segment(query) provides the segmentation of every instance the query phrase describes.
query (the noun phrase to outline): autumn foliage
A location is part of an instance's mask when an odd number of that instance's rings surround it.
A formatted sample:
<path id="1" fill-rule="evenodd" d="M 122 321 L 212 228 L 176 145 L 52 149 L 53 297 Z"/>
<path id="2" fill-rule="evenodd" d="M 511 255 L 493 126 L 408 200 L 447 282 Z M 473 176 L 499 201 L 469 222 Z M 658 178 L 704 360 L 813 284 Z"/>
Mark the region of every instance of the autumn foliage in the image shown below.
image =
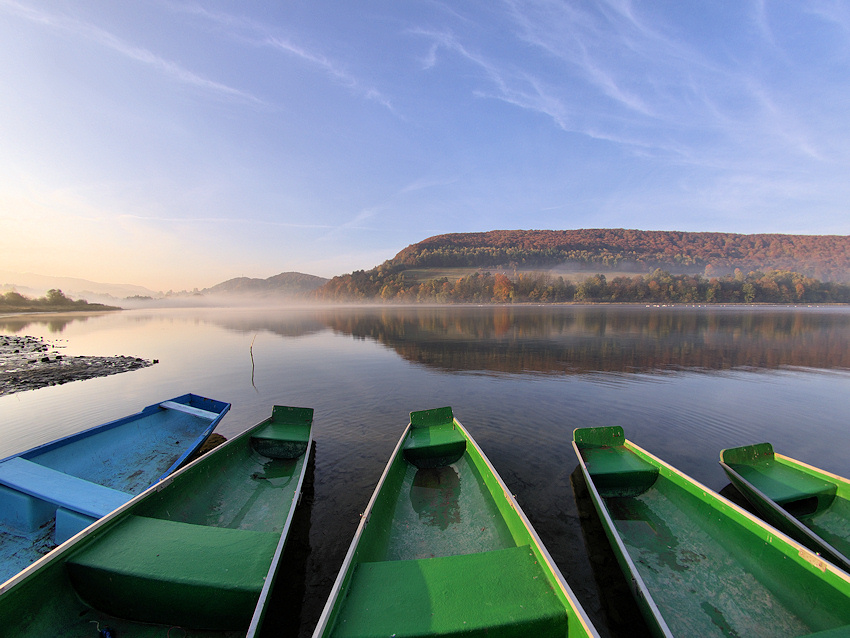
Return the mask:
<path id="1" fill-rule="evenodd" d="M 420 282 L 406 280 L 403 271 L 386 264 L 370 271 L 360 271 L 333 279 L 316 293 L 319 299 L 329 301 L 377 301 L 403 303 L 523 303 L 605 302 L 686 303 L 850 303 L 850 285 L 833 282 L 824 282 L 790 271 L 752 271 L 745 275 L 738 269 L 735 273 L 722 277 L 683 274 L 675 275 L 660 269 L 646 275 L 620 276 L 609 279 L 602 273 L 589 276 L 576 283 L 544 273 L 519 274 L 513 279 L 501 273 L 477 272 L 453 280 L 443 277 Z"/>
<path id="2" fill-rule="evenodd" d="M 721 303 L 850 303 L 850 286 L 844 284 L 850 272 L 850 236 L 750 235 L 614 229 L 588 229 L 568 231 L 496 231 L 435 236 L 413 245 L 376 268 L 336 277 L 313 293 L 316 299 L 330 301 L 375 301 L 408 303 L 623 302 Z M 421 270 L 459 267 L 477 271 L 452 278 L 445 276 L 423 280 Z M 587 273 L 573 281 L 552 273 L 559 267 Z"/>
<path id="3" fill-rule="evenodd" d="M 546 230 L 506 230 L 438 235 L 407 247 L 390 260 L 392 265 L 408 267 L 437 267 L 460 266 L 486 268 L 511 265 L 521 267 L 550 267 L 567 264 L 590 271 L 630 270 L 646 272 L 659 268 L 672 272 L 713 275 L 729 274 L 737 267 L 744 272 L 774 270 L 793 271 L 825 281 L 850 281 L 850 236 L 761 234 L 747 235 L 728 233 L 663 231 L 645 231 L 629 229 L 579 229 L 558 231 Z"/>

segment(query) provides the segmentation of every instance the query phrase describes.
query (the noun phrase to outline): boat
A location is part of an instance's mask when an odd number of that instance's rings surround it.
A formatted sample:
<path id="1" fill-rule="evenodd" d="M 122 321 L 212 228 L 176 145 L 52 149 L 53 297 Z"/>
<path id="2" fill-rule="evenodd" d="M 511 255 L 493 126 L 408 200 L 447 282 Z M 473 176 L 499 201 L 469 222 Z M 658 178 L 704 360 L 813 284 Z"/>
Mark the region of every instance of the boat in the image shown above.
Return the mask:
<path id="1" fill-rule="evenodd" d="M 67 436 L 0 460 L 0 583 L 6 580 L 101 517 L 122 505 L 181 466 L 206 440 L 230 408 L 231 404 L 191 394 L 186 394 L 148 407 L 140 412 Z"/>
<path id="2" fill-rule="evenodd" d="M 312 444 L 313 409 L 274 406 L 271 417 L 195 460 L 92 525 L 31 566 L 0 586 L 0 634 L 25 638 L 49 636 L 190 636 L 204 637 L 255 636 L 259 632 L 301 488 Z"/>
<path id="3" fill-rule="evenodd" d="M 767 522 L 826 558 L 845 571 L 850 573 L 850 483 L 847 479 L 775 452 L 770 442 L 721 450 L 721 465 L 732 483 Z"/>
<path id="4" fill-rule="evenodd" d="M 611 546 L 651 632 L 657 636 L 817 636 L 823 638 L 850 635 L 850 576 L 774 528 L 627 440 L 621 427 L 576 428 L 572 442 L 589 491 Z"/>
<path id="5" fill-rule="evenodd" d="M 565 637 L 598 635 L 562 575 L 502 479 L 448 407 L 410 413 L 410 421 L 395 448 L 362 517 L 313 636 L 354 637 L 397 636 L 510 636 Z"/>

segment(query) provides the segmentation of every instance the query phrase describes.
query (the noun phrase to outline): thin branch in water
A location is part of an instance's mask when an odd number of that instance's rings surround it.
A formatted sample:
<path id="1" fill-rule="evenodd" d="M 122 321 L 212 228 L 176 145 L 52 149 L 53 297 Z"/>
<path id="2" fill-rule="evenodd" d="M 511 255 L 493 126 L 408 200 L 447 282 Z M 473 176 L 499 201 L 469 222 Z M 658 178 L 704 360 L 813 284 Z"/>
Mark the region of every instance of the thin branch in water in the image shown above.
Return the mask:
<path id="1" fill-rule="evenodd" d="M 251 359 L 252 366 L 251 383 L 254 388 L 258 393 L 258 390 L 255 384 L 254 379 L 255 367 L 253 355 L 253 347 L 257 334 L 255 333 L 250 346 L 249 351 Z"/>

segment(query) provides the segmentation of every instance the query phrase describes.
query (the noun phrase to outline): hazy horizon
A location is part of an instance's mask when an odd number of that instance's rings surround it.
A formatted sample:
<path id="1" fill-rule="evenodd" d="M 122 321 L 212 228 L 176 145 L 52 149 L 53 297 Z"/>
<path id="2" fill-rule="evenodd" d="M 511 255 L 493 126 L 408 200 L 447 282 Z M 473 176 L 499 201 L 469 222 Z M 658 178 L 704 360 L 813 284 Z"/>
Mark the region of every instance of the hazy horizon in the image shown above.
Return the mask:
<path id="1" fill-rule="evenodd" d="M 623 228 L 744 233 L 849 234 L 850 126 L 846 117 L 850 74 L 850 12 L 841 2 L 776 3 L 754 0 L 739 3 L 688 5 L 611 0 L 595 3 L 522 0 L 452 4 L 437 1 L 334 3 L 151 2 L 0 0 L 0 140 L 0 270 L 135 284 L 156 291 L 207 288 L 237 276 L 263 279 L 288 270 L 328 277 L 374 267 L 411 244 L 437 234 L 507 229 Z"/>

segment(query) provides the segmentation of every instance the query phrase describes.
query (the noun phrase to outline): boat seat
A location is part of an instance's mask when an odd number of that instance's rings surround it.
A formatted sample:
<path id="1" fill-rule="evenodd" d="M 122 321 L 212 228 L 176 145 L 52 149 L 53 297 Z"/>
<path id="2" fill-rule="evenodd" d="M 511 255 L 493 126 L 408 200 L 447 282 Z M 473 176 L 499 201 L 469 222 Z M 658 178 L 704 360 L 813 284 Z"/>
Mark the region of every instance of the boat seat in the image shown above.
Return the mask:
<path id="1" fill-rule="evenodd" d="M 533 636 L 537 638 L 564 637 L 568 632 L 567 610 L 529 547 L 524 546 L 466 555 L 410 560 L 360 563 L 355 569 L 348 592 L 334 624 L 334 636 L 349 638 L 442 636 L 447 637 L 484 634 Z"/>
<path id="2" fill-rule="evenodd" d="M 313 417 L 313 408 L 303 408 L 274 405 L 272 412 L 272 416 L 268 419 L 267 424 L 251 436 L 252 447 L 261 454 L 267 457 L 277 459 L 294 459 L 299 457 L 307 451 L 310 441 Z"/>
<path id="3" fill-rule="evenodd" d="M 632 451 L 622 445 L 596 446 L 582 448 L 581 453 L 594 484 L 602 497 L 634 497 L 644 492 L 654 484 L 658 474 L 658 468 L 645 461 Z"/>
<path id="4" fill-rule="evenodd" d="M 0 484 L 6 488 L 0 491 L 0 508 L 7 523 L 24 533 L 33 532 L 55 516 L 57 525 L 55 541 L 60 544 L 87 526 L 130 500 L 132 495 L 58 471 L 20 457 L 14 457 L 0 464 Z"/>
<path id="5" fill-rule="evenodd" d="M 403 451 L 406 460 L 420 468 L 432 468 L 448 465 L 457 461 L 464 453 L 466 449 L 466 437 L 455 427 L 453 422 L 425 427 L 412 427 L 405 441 Z"/>
<path id="6" fill-rule="evenodd" d="M 272 422 L 250 436 L 252 447 L 258 452 L 266 457 L 278 459 L 290 459 L 297 458 L 306 452 L 310 440 L 311 430 L 310 425 L 298 425 Z"/>
<path id="7" fill-rule="evenodd" d="M 220 415 L 219 413 L 201 409 L 182 403 L 171 401 L 165 401 L 159 404 L 160 408 L 171 410 L 188 414 L 204 419 L 212 421 L 218 419 Z"/>
<path id="8" fill-rule="evenodd" d="M 105 613 L 142 622 L 162 623 L 204 629 L 229 630 L 244 629 L 250 622 L 280 537 L 278 533 L 222 528 L 130 515 L 107 534 L 69 558 L 65 565 L 77 592 L 88 604 Z"/>
<path id="9" fill-rule="evenodd" d="M 800 510 L 801 515 L 810 514 L 821 511 L 832 503 L 837 491 L 837 486 L 833 483 L 817 478 L 770 459 L 754 464 L 729 464 L 738 474 L 782 507 L 791 510 Z"/>

